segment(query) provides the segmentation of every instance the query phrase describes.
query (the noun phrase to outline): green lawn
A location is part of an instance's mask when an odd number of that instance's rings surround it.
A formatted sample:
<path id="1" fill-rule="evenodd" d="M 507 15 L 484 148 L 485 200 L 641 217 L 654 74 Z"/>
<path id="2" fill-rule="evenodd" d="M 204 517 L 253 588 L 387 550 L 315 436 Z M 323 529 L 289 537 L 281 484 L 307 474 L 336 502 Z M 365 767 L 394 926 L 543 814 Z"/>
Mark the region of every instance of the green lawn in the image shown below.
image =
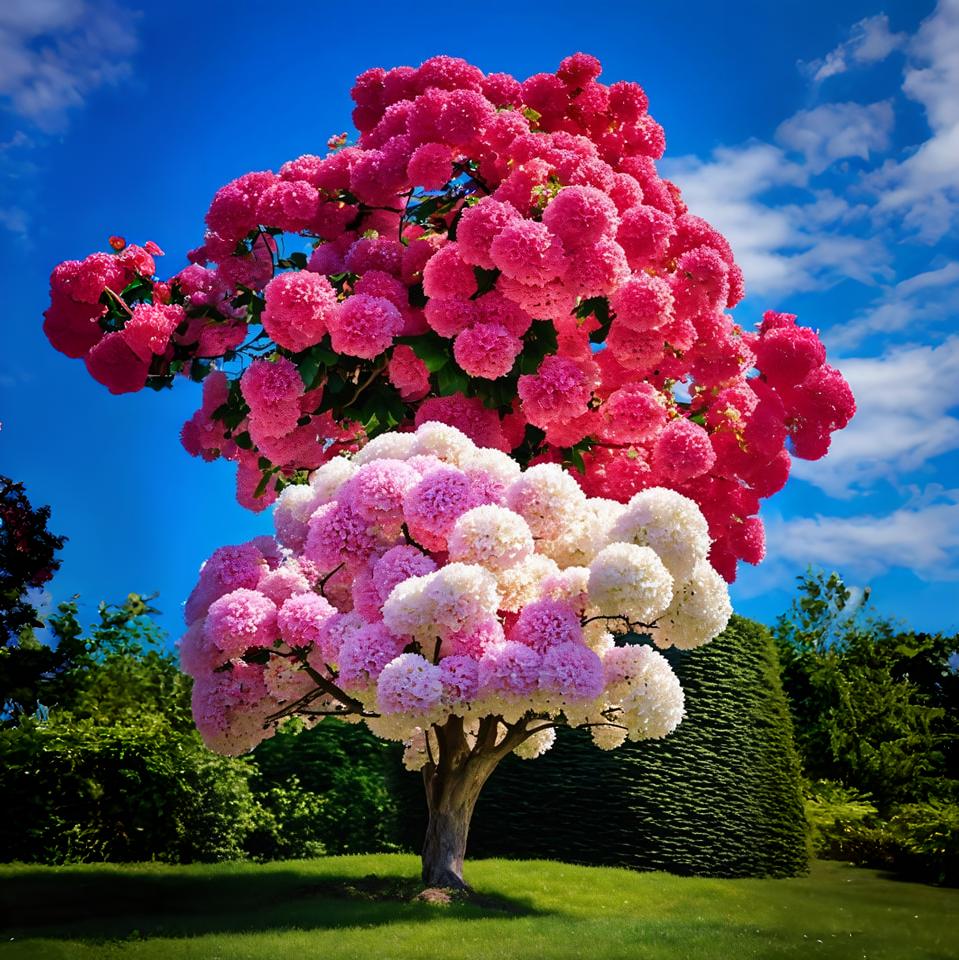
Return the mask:
<path id="1" fill-rule="evenodd" d="M 828 862 L 816 863 L 809 877 L 791 880 L 717 880 L 564 865 L 553 862 L 476 861 L 468 864 L 467 878 L 483 896 L 482 904 L 439 905 L 407 902 L 419 864 L 413 856 L 393 855 L 342 857 L 261 865 L 238 863 L 190 867 L 93 865 L 51 868 L 0 866 L 0 958 L 122 958 L 258 960 L 361 958 L 365 960 L 527 958 L 543 960 L 554 958 L 669 958 L 675 960 L 797 957 L 906 960 L 959 958 L 959 891 L 889 880 L 874 872 Z M 372 873 L 382 880 L 363 880 Z"/>

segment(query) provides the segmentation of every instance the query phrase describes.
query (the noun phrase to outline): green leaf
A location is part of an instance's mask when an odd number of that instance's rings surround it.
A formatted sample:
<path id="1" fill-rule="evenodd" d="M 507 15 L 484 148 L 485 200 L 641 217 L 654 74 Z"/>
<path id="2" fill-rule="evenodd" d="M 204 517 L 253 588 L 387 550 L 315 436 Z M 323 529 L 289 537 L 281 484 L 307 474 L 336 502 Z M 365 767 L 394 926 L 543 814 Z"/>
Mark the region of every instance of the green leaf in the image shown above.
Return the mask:
<path id="1" fill-rule="evenodd" d="M 445 367 L 450 362 L 450 350 L 449 341 L 432 332 L 413 337 L 400 337 L 397 342 L 410 346 L 418 358 L 423 361 L 430 373 L 434 373 Z"/>
<path id="2" fill-rule="evenodd" d="M 454 364 L 450 363 L 439 370 L 436 375 L 437 388 L 441 396 L 447 396 L 455 394 L 467 394 L 470 384 L 470 380 L 467 374 Z"/>
<path id="3" fill-rule="evenodd" d="M 315 385 L 321 369 L 328 365 L 327 354 L 336 359 L 334 355 L 320 347 L 312 347 L 297 356 L 294 360 L 297 366 L 302 382 L 307 390 L 312 389 Z"/>
<path id="4" fill-rule="evenodd" d="M 271 477 L 272 477 L 272 471 L 264 473 L 253 494 L 253 498 L 256 499 L 263 495 Z"/>
<path id="5" fill-rule="evenodd" d="M 570 448 L 564 461 L 564 466 L 571 466 L 578 470 L 580 473 L 585 474 L 585 464 L 581 450 L 576 447 Z"/>
<path id="6" fill-rule="evenodd" d="M 476 278 L 478 287 L 477 291 L 472 295 L 470 299 L 476 299 L 494 288 L 496 281 L 500 275 L 500 271 L 496 269 L 489 270 L 479 267 L 474 267 L 474 274 Z"/>

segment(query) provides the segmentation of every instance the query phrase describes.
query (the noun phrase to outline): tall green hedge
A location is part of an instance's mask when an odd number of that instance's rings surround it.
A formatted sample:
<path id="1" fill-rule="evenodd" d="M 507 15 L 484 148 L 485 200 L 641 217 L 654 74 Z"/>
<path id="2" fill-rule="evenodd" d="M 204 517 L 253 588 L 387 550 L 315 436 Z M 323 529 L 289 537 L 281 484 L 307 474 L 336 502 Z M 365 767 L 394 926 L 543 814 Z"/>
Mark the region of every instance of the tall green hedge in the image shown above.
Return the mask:
<path id="1" fill-rule="evenodd" d="M 791 876 L 806 870 L 808 852 L 800 770 L 774 648 L 768 631 L 760 624 L 736 616 L 722 636 L 700 650 L 670 654 L 686 694 L 687 716 L 676 732 L 664 740 L 628 744 L 610 753 L 596 749 L 585 731 L 560 730 L 556 746 L 534 762 L 510 757 L 500 765 L 481 795 L 471 830 L 468 856 L 539 857 L 708 876 Z M 420 778 L 408 774 L 401 783 L 409 845 L 419 844 L 425 819 Z"/>

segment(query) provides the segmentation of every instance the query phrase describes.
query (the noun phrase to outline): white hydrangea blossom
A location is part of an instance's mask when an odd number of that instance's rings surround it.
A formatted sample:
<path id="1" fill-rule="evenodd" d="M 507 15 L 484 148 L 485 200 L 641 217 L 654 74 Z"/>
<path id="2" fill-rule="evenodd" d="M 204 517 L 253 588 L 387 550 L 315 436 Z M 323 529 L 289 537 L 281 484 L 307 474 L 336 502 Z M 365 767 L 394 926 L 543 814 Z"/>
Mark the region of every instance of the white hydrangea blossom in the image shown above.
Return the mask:
<path id="1" fill-rule="evenodd" d="M 436 636 L 437 630 L 436 601 L 426 595 L 426 588 L 436 575 L 432 573 L 427 575 L 410 577 L 397 584 L 390 593 L 383 605 L 382 613 L 384 624 L 396 636 L 411 636 L 422 640 Z"/>
<path id="2" fill-rule="evenodd" d="M 310 478 L 309 485 L 316 497 L 314 509 L 319 506 L 329 502 L 333 499 L 340 488 L 358 469 L 358 465 L 355 459 L 351 460 L 337 455 L 313 472 Z"/>
<path id="3" fill-rule="evenodd" d="M 372 733 L 382 739 L 397 742 L 408 742 L 416 728 L 416 724 L 424 722 L 422 715 L 418 713 L 415 718 L 408 714 L 383 714 L 378 716 L 369 716 L 365 718 L 365 723 Z M 424 763 L 426 758 L 424 752 Z"/>
<path id="4" fill-rule="evenodd" d="M 673 579 L 658 555 L 650 547 L 618 542 L 609 545 L 599 552 L 590 565 L 589 594 L 591 601 L 607 616 L 625 615 L 629 620 L 644 623 L 651 623 L 664 613 L 672 599 Z"/>
<path id="5" fill-rule="evenodd" d="M 611 542 L 611 532 L 614 525 L 626 511 L 626 505 L 619 502 L 605 498 L 588 498 L 588 504 L 595 529 L 594 537 L 599 545 L 597 550 Z"/>
<path id="6" fill-rule="evenodd" d="M 379 459 L 390 459 L 407 460 L 412 454 L 412 449 L 415 442 L 415 433 L 398 433 L 390 432 L 380 434 L 371 439 L 353 456 L 352 461 L 358 467 Z"/>
<path id="7" fill-rule="evenodd" d="M 600 749 L 608 751 L 618 748 L 626 741 L 628 731 L 622 725 L 607 723 L 590 727 L 590 734 L 594 745 Z"/>
<path id="8" fill-rule="evenodd" d="M 656 552 L 676 581 L 682 581 L 690 578 L 697 563 L 706 558 L 710 544 L 707 522 L 694 501 L 674 491 L 657 487 L 641 491 L 630 500 L 625 511 L 613 524 L 610 531 L 610 540 L 649 546 Z"/>
<path id="9" fill-rule="evenodd" d="M 602 621 L 595 621 L 594 623 L 588 624 L 584 628 L 584 638 L 586 645 L 602 658 L 616 645 L 614 634 L 610 633 Z"/>
<path id="10" fill-rule="evenodd" d="M 499 607 L 499 595 L 496 578 L 492 572 L 480 565 L 454 562 L 448 564 L 429 576 L 429 581 L 424 588 L 424 598 L 433 605 L 432 616 L 442 636 L 474 626 L 495 615 Z"/>
<path id="11" fill-rule="evenodd" d="M 684 694 L 679 681 L 665 659 L 651 660 L 641 682 L 622 702 L 622 722 L 627 727 L 629 740 L 661 739 L 677 728 L 684 716 Z"/>
<path id="12" fill-rule="evenodd" d="M 554 539 L 561 537 L 568 528 L 576 526 L 576 522 L 585 509 L 586 497 L 576 480 L 555 463 L 533 465 L 511 483 L 507 491 L 507 502 L 510 508 L 525 518 L 535 538 Z"/>
<path id="13" fill-rule="evenodd" d="M 554 727 L 548 727 L 534 733 L 514 749 L 514 754 L 521 759 L 530 760 L 538 758 L 552 748 L 556 739 L 556 733 Z"/>
<path id="14" fill-rule="evenodd" d="M 521 475 L 521 466 L 507 454 L 499 450 L 491 448 L 474 448 L 460 457 L 460 469 L 481 471 L 506 487 Z"/>
<path id="15" fill-rule="evenodd" d="M 497 578 L 498 588 L 501 596 L 500 609 L 509 612 L 518 612 L 521 608 L 539 597 L 541 585 L 546 578 L 559 573 L 559 568 L 553 560 L 539 553 L 535 553 L 519 563 L 500 572 Z"/>
<path id="16" fill-rule="evenodd" d="M 471 439 L 455 427 L 434 421 L 430 421 L 421 425 L 412 436 L 414 438 L 411 449 L 411 455 L 434 455 L 450 464 L 458 466 L 475 452 L 476 448 Z"/>
<path id="17" fill-rule="evenodd" d="M 704 559 L 696 565 L 692 577 L 677 587 L 673 601 L 659 623 L 655 638 L 657 645 L 662 647 L 675 646 L 681 649 L 692 649 L 710 642 L 726 628 L 732 613 L 727 583 Z"/>
<path id="18" fill-rule="evenodd" d="M 418 772 L 424 767 L 428 759 L 425 747 L 425 736 L 419 727 L 412 738 L 405 742 L 402 760 L 405 769 L 412 772 Z"/>
<path id="19" fill-rule="evenodd" d="M 477 507 L 467 511 L 458 518 L 447 540 L 450 560 L 482 565 L 496 573 L 521 562 L 533 553 L 534 545 L 532 535 L 526 522 L 520 515 L 504 507 L 490 504 Z"/>

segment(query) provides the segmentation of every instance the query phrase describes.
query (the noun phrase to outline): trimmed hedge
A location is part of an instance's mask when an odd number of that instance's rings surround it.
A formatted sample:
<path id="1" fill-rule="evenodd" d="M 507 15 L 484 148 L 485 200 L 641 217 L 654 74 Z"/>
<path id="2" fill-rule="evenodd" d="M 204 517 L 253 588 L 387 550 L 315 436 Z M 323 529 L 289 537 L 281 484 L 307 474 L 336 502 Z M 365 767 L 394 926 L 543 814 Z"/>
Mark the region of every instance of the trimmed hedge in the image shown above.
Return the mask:
<path id="1" fill-rule="evenodd" d="M 575 862 L 719 877 L 790 876 L 805 872 L 809 860 L 800 766 L 794 744 L 791 721 L 781 687 L 777 656 L 768 631 L 760 624 L 736 616 L 723 635 L 706 647 L 687 653 L 677 651 L 669 654 L 685 690 L 687 716 L 676 732 L 664 740 L 629 743 L 611 753 L 597 750 L 586 731 L 560 729 L 555 747 L 534 762 L 507 757 L 484 787 L 472 823 L 468 856 L 544 857 Z M 407 843 L 418 848 L 426 821 L 420 778 L 409 774 L 401 782 Z"/>

